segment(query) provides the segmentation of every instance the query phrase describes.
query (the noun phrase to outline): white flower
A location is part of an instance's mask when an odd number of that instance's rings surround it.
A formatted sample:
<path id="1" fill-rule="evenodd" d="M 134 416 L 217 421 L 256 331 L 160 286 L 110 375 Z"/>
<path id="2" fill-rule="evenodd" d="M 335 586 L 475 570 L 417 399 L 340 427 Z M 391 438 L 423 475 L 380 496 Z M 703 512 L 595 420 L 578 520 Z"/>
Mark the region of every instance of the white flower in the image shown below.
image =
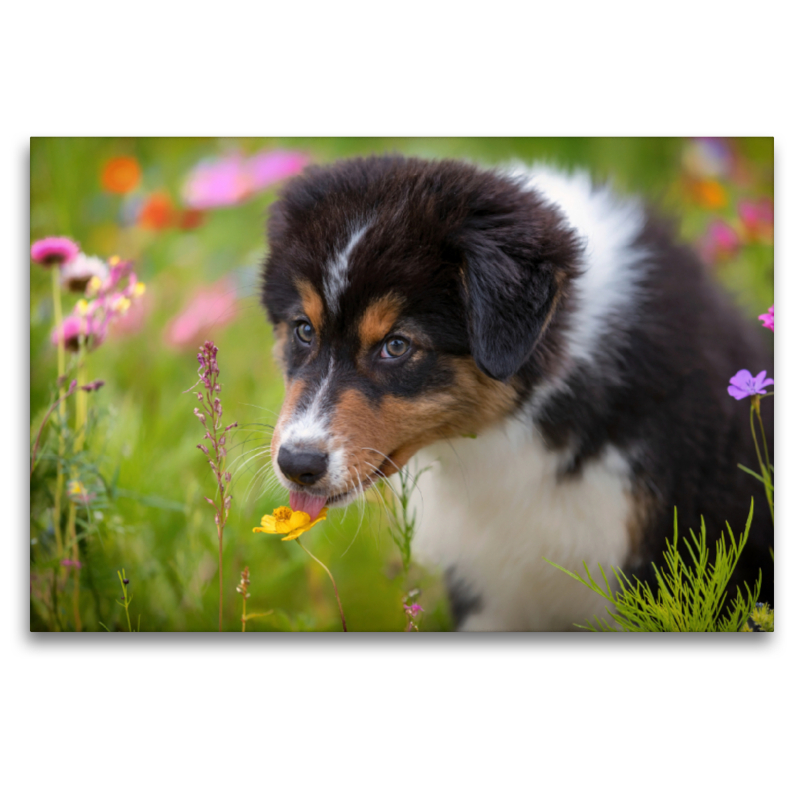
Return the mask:
<path id="1" fill-rule="evenodd" d="M 98 257 L 90 257 L 80 252 L 72 261 L 66 263 L 61 269 L 60 273 L 62 287 L 66 290 L 79 293 L 84 292 L 91 279 L 96 277 L 101 281 L 108 279 L 109 271 L 107 265 Z"/>

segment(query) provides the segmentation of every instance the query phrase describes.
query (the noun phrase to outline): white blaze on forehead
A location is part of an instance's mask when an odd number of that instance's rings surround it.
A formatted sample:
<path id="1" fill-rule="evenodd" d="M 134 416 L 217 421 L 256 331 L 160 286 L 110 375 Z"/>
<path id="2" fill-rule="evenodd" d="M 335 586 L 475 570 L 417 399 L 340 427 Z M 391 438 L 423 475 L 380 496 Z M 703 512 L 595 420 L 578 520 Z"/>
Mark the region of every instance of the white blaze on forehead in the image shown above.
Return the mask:
<path id="1" fill-rule="evenodd" d="M 350 255 L 370 225 L 366 224 L 356 230 L 351 236 L 345 248 L 326 265 L 326 273 L 324 279 L 324 289 L 328 307 L 333 314 L 338 312 L 340 296 L 344 293 L 349 281 L 348 274 Z"/>

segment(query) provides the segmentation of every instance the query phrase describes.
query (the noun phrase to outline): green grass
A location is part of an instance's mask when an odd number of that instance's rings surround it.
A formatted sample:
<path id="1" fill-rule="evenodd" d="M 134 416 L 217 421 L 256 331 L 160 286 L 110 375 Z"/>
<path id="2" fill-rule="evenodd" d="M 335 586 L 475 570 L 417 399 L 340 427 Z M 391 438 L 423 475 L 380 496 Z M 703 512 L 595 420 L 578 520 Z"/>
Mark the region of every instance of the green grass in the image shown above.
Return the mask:
<path id="1" fill-rule="evenodd" d="M 117 570 L 127 570 L 131 620 L 141 619 L 141 630 L 216 630 L 217 611 L 216 534 L 212 511 L 202 498 L 215 488 L 209 468 L 196 446 L 204 431 L 192 413 L 193 395 L 183 393 L 196 381 L 196 346 L 178 352 L 165 345 L 164 330 L 197 286 L 233 272 L 245 295 L 235 322 L 210 334 L 218 346 L 225 420 L 240 423 L 228 462 L 265 443 L 265 426 L 274 421 L 282 399 L 282 381 L 270 354 L 273 338 L 257 299 L 258 265 L 265 252 L 264 227 L 273 192 L 265 192 L 239 206 L 209 212 L 205 224 L 193 231 L 151 231 L 120 224 L 121 198 L 101 190 L 101 167 L 111 156 L 134 155 L 143 167 L 142 191 L 167 191 L 179 205 L 181 181 L 200 158 L 217 156 L 232 146 L 249 154 L 265 147 L 306 150 L 317 163 L 360 154 L 395 152 L 416 156 L 469 158 L 490 165 L 516 160 L 545 159 L 562 166 L 582 166 L 624 190 L 637 192 L 668 213 L 679 217 L 686 240 L 698 238 L 711 213 L 687 205 L 677 190 L 684 141 L 676 139 L 332 139 L 239 140 L 181 139 L 35 139 L 31 141 L 31 240 L 50 235 L 70 235 L 88 254 L 133 258 L 153 309 L 143 329 L 135 335 L 110 340 L 89 356 L 88 378 L 106 380 L 106 386 L 89 400 L 93 428 L 88 440 L 89 454 L 113 489 L 111 500 L 83 543 L 80 598 L 85 630 L 127 629 Z M 240 630 L 241 603 L 236 588 L 242 568 L 250 566 L 248 613 L 276 609 L 274 614 L 250 621 L 248 630 L 305 629 L 337 630 L 341 623 L 326 575 L 298 548 L 250 531 L 264 513 L 287 501 L 285 493 L 264 493 L 254 474 L 263 461 L 257 458 L 235 476 L 232 511 L 225 531 L 225 630 Z M 370 502 L 361 525 L 359 508 L 332 512 L 328 521 L 307 533 L 304 542 L 334 573 L 351 630 L 402 630 L 405 620 L 401 600 L 411 587 L 422 587 L 422 630 L 446 630 L 451 626 L 440 578 L 413 568 L 406 579 L 381 506 Z M 48 338 L 53 324 L 48 273 L 32 265 L 30 318 L 31 440 L 51 402 L 57 355 Z M 772 301 L 772 248 L 753 245 L 720 273 L 750 314 L 761 313 Z M 47 514 L 54 465 L 44 457 L 32 480 L 31 560 L 39 562 L 53 537 Z M 766 175 L 758 191 L 771 195 L 772 139 L 740 142 L 742 153 Z M 48 627 L 36 604 L 32 603 L 31 628 Z M 45 443 L 52 451 L 55 429 L 50 425 Z M 70 619 L 65 598 L 63 617 Z"/>

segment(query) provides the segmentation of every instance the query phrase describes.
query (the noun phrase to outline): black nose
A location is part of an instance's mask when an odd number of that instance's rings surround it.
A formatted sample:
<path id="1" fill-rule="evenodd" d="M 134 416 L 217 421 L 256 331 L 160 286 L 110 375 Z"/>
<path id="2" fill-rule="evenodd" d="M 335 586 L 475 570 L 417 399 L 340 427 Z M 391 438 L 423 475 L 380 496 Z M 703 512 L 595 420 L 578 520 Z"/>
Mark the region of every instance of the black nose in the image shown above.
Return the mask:
<path id="1" fill-rule="evenodd" d="M 280 447 L 277 460 L 279 468 L 288 479 L 296 483 L 306 486 L 311 486 L 326 474 L 328 462 L 328 454 L 319 451 L 302 449 L 298 450 L 291 449 L 284 445 Z"/>

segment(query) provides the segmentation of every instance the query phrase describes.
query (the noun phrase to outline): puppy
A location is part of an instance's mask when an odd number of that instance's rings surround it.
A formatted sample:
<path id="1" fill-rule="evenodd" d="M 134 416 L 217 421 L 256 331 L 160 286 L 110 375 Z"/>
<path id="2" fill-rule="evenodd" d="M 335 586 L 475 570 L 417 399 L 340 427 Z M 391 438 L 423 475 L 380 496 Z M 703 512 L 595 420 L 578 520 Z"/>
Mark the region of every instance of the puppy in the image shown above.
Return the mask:
<path id="1" fill-rule="evenodd" d="M 420 480 L 420 526 L 414 543 L 417 557 L 444 570 L 456 625 L 463 630 L 568 630 L 605 610 L 601 599 L 543 559 L 582 573 L 582 564 L 614 566 L 648 582 L 672 532 L 675 507 L 681 532 L 699 531 L 702 514 L 712 541 L 729 522 L 735 534 L 742 532 L 753 496 L 756 516 L 734 579 L 753 586 L 761 571 L 763 599 L 772 600 L 772 523 L 761 486 L 736 465 L 757 469 L 748 417 L 749 405 L 727 395 L 728 378 L 742 367 L 757 372 L 771 365 L 755 324 L 744 324 L 693 254 L 635 200 L 617 198 L 582 174 L 564 175 L 548 170 L 488 171 L 457 161 L 427 161 L 393 156 L 351 160 L 309 169 L 288 183 L 270 211 L 263 293 L 287 390 L 272 440 L 272 466 L 291 495 L 291 505 L 315 517 L 324 505 L 347 505 L 371 484 L 410 463 L 433 466 Z"/>

